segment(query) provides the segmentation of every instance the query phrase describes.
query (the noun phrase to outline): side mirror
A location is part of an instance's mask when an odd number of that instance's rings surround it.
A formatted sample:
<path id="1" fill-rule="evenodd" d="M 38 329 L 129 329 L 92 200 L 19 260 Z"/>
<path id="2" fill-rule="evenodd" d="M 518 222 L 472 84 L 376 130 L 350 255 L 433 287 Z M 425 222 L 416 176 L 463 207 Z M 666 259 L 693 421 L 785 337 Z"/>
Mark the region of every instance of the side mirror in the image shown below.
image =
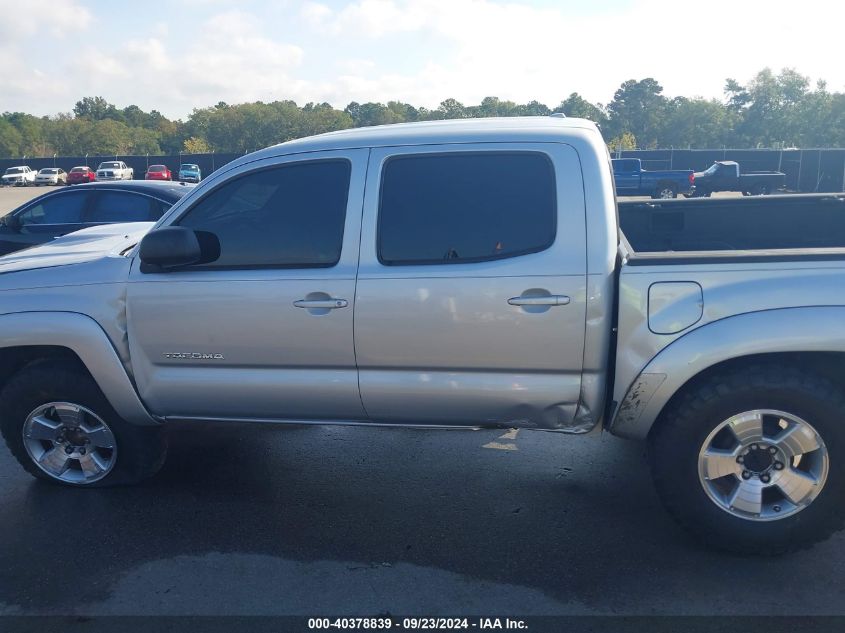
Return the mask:
<path id="1" fill-rule="evenodd" d="M 203 260 L 203 252 L 197 234 L 192 230 L 184 227 L 170 226 L 154 230 L 147 234 L 140 242 L 139 256 L 143 264 L 142 272 L 160 272 L 199 263 Z"/>
<path id="2" fill-rule="evenodd" d="M 2 217 L 2 222 L 5 226 L 14 231 L 20 231 L 23 225 L 19 218 L 15 215 L 10 214 Z"/>

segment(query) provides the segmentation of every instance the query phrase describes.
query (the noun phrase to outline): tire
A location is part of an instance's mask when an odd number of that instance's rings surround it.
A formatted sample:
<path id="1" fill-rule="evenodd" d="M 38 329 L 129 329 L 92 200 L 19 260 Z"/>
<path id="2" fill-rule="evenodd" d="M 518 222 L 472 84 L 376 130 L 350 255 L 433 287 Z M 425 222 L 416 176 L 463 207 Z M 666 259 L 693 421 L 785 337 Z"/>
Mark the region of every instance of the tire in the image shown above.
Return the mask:
<path id="1" fill-rule="evenodd" d="M 762 364 L 745 366 L 713 375 L 689 387 L 670 403 L 652 430 L 648 444 L 649 459 L 656 489 L 668 512 L 686 529 L 710 547 L 738 554 L 774 555 L 806 548 L 827 538 L 842 528 L 845 515 L 841 503 L 845 489 L 845 427 L 841 423 L 841 413 L 845 408 L 845 392 L 826 379 L 785 365 Z M 702 451 L 716 442 L 715 430 L 730 420 L 744 420 L 737 415 L 744 412 L 756 413 L 760 410 L 772 410 L 779 415 L 761 418 L 782 425 L 787 421 L 777 419 L 782 412 L 810 425 L 822 442 L 822 448 L 804 455 L 804 464 L 819 463 L 824 450 L 824 476 L 818 475 L 817 485 L 808 487 L 813 498 L 804 505 L 788 507 L 785 493 L 783 508 L 780 504 L 781 489 L 776 483 L 777 471 L 771 471 L 771 479 L 745 471 L 751 458 L 738 465 L 743 477 L 733 474 L 707 477 L 700 464 Z M 725 495 L 728 500 L 716 501 L 709 491 L 736 478 L 737 491 L 747 474 L 749 486 L 769 487 L 760 496 L 762 513 L 745 513 L 735 507 L 745 504 L 744 497 Z M 782 475 L 795 476 L 794 471 L 802 467 L 800 462 L 781 464 Z M 787 514 L 778 519 L 779 511 Z M 727 463 L 733 465 L 733 456 Z"/>
<path id="2" fill-rule="evenodd" d="M 27 365 L 11 378 L 0 393 L 0 430 L 9 449 L 24 469 L 38 479 L 76 487 L 98 487 L 133 484 L 152 476 L 160 469 L 166 456 L 166 443 L 163 428 L 133 425 L 120 419 L 87 371 L 76 362 L 62 359 L 44 359 Z M 65 458 L 59 449 L 64 445 L 66 450 L 70 448 L 70 442 L 59 435 L 60 445 L 50 440 L 40 441 L 45 457 L 51 447 L 57 448 L 58 459 L 68 464 L 60 478 L 47 472 L 38 465 L 32 455 L 34 439 L 24 441 L 24 431 L 32 414 L 50 403 L 71 403 L 86 410 L 85 421 L 89 428 L 101 421 L 109 432 L 113 450 L 96 448 L 104 441 L 96 439 L 92 444 L 77 439 L 72 442 L 83 445 L 77 452 L 86 453 L 85 446 L 89 446 L 87 457 Z M 88 478 L 82 466 L 83 458 L 89 464 L 93 463 L 94 453 L 98 453 L 98 463 L 108 463 L 108 468 L 97 466 L 100 472 Z M 55 409 L 48 409 L 44 416 L 60 421 Z M 103 435 L 101 426 L 96 432 Z"/>
<path id="3" fill-rule="evenodd" d="M 663 183 L 658 185 L 654 192 L 652 194 L 652 199 L 673 199 L 677 197 L 677 185 L 670 183 Z"/>

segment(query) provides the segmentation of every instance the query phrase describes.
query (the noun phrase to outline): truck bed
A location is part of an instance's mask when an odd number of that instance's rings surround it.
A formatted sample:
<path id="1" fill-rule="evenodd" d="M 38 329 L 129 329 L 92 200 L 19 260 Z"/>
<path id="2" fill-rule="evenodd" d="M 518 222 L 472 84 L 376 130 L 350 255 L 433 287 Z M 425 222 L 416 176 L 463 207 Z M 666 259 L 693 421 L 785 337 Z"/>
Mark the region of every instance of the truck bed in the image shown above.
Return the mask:
<path id="1" fill-rule="evenodd" d="M 642 262 L 656 263 L 667 257 L 677 263 L 678 257 L 669 253 L 683 252 L 686 258 L 705 259 L 712 261 L 726 258 L 801 258 L 840 258 L 845 250 L 845 194 L 782 195 L 723 199 L 698 199 L 619 203 L 620 227 L 634 254 L 629 262 L 632 266 Z"/>

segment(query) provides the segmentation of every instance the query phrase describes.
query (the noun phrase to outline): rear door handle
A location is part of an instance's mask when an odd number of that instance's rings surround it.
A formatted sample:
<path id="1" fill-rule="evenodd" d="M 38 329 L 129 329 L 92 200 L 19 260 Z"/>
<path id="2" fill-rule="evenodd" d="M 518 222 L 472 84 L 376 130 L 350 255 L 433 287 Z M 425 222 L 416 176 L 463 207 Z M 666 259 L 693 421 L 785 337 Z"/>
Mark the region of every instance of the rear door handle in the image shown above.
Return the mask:
<path id="1" fill-rule="evenodd" d="M 294 301 L 294 306 L 298 308 L 315 309 L 333 309 L 344 308 L 348 306 L 348 301 L 345 299 L 327 298 L 329 299 L 307 300 L 303 299 Z"/>
<path id="2" fill-rule="evenodd" d="M 539 296 L 527 297 L 521 296 L 508 299 L 508 304 L 515 306 L 560 306 L 570 304 L 570 297 L 562 295 L 549 295 L 547 296 Z"/>

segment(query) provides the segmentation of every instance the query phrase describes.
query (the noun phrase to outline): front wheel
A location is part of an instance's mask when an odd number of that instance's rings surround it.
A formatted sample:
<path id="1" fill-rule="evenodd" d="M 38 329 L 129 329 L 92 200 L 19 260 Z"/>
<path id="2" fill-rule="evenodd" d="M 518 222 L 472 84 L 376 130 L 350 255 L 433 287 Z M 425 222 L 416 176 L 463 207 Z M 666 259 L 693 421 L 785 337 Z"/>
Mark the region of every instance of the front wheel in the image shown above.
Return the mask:
<path id="1" fill-rule="evenodd" d="M 840 501 L 845 490 L 845 469 L 842 462 L 845 451 L 845 428 L 841 423 L 841 412 L 845 407 L 845 393 L 827 379 L 802 372 L 788 365 L 751 365 L 712 376 L 689 388 L 674 399 L 655 426 L 649 439 L 649 456 L 656 487 L 665 507 L 686 529 L 714 548 L 745 554 L 776 554 L 808 547 L 842 528 L 845 517 Z"/>
<path id="2" fill-rule="evenodd" d="M 162 428 L 135 426 L 119 418 L 87 371 L 69 360 L 38 360 L 25 367 L 12 377 L 0 393 L 0 429 L 8 447 L 25 470 L 37 478 L 55 483 L 79 487 L 94 487 L 135 483 L 156 473 L 164 461 L 167 450 Z"/>

